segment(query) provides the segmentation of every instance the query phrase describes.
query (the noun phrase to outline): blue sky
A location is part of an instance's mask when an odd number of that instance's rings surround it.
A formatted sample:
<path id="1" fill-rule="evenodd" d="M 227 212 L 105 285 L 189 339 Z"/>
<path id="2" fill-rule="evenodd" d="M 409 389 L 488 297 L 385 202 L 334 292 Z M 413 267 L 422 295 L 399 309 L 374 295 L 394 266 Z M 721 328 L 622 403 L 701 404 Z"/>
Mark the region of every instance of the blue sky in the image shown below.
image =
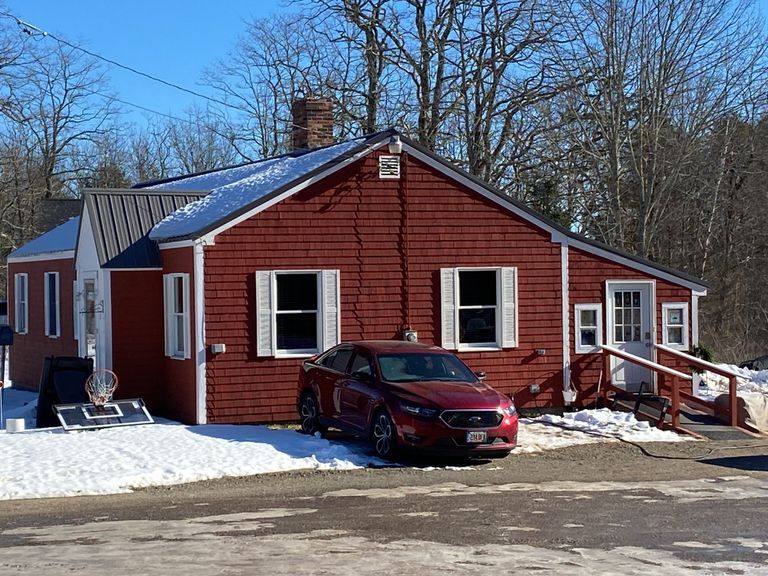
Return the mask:
<path id="1" fill-rule="evenodd" d="M 35 26 L 125 65 L 197 91 L 211 94 L 199 84 L 203 70 L 217 60 L 225 57 L 244 30 L 244 21 L 285 10 L 286 0 L 133 0 L 129 2 L 104 0 L 4 0 L 8 11 Z M 120 99 L 163 112 L 179 115 L 197 100 L 203 106 L 205 101 L 113 67 L 110 73 L 113 88 Z M 757 5 L 764 16 L 768 16 L 768 0 L 757 0 Z M 131 117 L 138 121 L 147 114 L 134 109 Z"/>
<path id="2" fill-rule="evenodd" d="M 7 11 L 45 31 L 127 66 L 203 93 L 211 93 L 200 85 L 200 78 L 205 68 L 228 53 L 244 30 L 244 21 L 285 10 L 283 0 L 133 0 L 129 2 L 105 0 L 4 0 Z M 109 75 L 113 89 L 120 99 L 163 112 L 179 115 L 195 101 L 204 106 L 205 101 L 111 66 Z M 133 111 L 137 120 L 147 113 Z"/>

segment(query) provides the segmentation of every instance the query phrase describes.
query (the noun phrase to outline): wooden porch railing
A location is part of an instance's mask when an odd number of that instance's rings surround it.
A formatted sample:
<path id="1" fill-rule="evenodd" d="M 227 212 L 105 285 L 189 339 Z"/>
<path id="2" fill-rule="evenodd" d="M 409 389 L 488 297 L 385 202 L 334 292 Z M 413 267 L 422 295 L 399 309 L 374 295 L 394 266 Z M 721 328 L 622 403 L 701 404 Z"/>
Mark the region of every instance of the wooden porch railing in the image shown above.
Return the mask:
<path id="1" fill-rule="evenodd" d="M 728 378 L 729 384 L 729 424 L 733 427 L 738 427 L 737 398 L 737 379 L 740 375 L 735 372 L 711 363 L 681 351 L 669 347 L 664 345 L 655 344 L 656 349 L 662 352 L 685 360 L 688 365 L 693 367 L 711 372 Z M 691 396 L 692 401 L 701 403 L 702 401 L 697 398 Z"/>
<path id="2" fill-rule="evenodd" d="M 672 427 L 679 430 L 680 404 L 680 396 L 679 381 L 691 381 L 692 377 L 686 374 L 644 358 L 640 357 L 611 346 L 605 345 L 600 346 L 603 352 L 603 373 L 605 376 L 606 382 L 609 381 L 611 372 L 610 357 L 615 356 L 629 362 L 649 369 L 658 374 L 658 378 L 657 382 L 659 390 L 665 387 L 665 377 L 670 376 L 671 384 L 671 405 L 670 409 L 672 421 Z"/>

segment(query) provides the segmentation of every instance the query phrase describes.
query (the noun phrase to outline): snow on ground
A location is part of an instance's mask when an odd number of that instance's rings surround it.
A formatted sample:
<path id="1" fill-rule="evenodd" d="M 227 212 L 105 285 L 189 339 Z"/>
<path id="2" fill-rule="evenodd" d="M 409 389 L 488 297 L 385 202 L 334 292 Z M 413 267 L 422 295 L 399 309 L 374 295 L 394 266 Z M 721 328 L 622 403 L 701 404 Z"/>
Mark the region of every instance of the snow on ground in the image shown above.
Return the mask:
<path id="1" fill-rule="evenodd" d="M 728 364 L 718 364 L 723 368 L 734 372 L 740 375 L 737 381 L 737 393 L 760 393 L 768 396 L 768 370 L 755 371 Z M 721 394 L 728 393 L 729 384 L 728 379 L 710 372 L 704 372 L 701 376 L 701 381 L 695 392 L 698 396 L 704 399 L 711 400 Z"/>
<path id="2" fill-rule="evenodd" d="M 371 455 L 367 443 L 353 439 L 334 440 L 305 436 L 292 429 L 242 425 L 216 425 L 188 426 L 164 420 L 155 424 L 87 431 L 65 432 L 60 428 L 31 429 L 18 433 L 0 432 L 0 500 L 118 493 L 129 492 L 132 488 L 167 485 L 226 477 L 302 469 L 346 469 L 387 466 L 384 462 Z M 677 441 L 685 439 L 673 433 L 656 430 L 630 415 L 602 409 L 569 413 L 562 417 L 546 416 L 535 419 L 521 419 L 518 453 L 529 453 L 587 443 L 616 441 L 620 438 L 641 442 L 652 441 Z M 35 424 L 36 394 L 11 388 L 5 390 L 4 417 L 9 418 L 24 418 L 28 429 Z"/>

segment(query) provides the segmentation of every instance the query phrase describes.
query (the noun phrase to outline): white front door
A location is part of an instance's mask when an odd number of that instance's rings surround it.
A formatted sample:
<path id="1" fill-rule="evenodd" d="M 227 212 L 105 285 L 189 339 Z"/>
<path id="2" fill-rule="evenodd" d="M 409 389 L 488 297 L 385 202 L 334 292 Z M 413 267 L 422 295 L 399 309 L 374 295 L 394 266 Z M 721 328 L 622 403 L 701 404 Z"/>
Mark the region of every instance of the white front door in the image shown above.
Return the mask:
<path id="1" fill-rule="evenodd" d="M 607 343 L 628 353 L 651 360 L 653 351 L 652 286 L 651 282 L 608 282 L 607 323 Z M 642 383 L 646 383 L 644 390 L 651 391 L 655 389 L 651 370 L 612 356 L 611 380 L 614 385 L 629 391 L 638 391 Z"/>

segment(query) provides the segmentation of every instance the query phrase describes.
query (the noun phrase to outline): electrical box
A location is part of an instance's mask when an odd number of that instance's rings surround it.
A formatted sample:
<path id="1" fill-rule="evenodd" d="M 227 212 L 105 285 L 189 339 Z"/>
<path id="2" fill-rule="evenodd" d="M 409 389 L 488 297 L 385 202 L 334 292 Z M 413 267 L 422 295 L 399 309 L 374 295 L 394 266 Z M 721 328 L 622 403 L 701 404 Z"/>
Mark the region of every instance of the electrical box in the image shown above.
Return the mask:
<path id="1" fill-rule="evenodd" d="M 538 394 L 540 391 L 540 385 L 535 383 L 529 385 L 529 389 L 530 393 L 534 394 Z"/>

